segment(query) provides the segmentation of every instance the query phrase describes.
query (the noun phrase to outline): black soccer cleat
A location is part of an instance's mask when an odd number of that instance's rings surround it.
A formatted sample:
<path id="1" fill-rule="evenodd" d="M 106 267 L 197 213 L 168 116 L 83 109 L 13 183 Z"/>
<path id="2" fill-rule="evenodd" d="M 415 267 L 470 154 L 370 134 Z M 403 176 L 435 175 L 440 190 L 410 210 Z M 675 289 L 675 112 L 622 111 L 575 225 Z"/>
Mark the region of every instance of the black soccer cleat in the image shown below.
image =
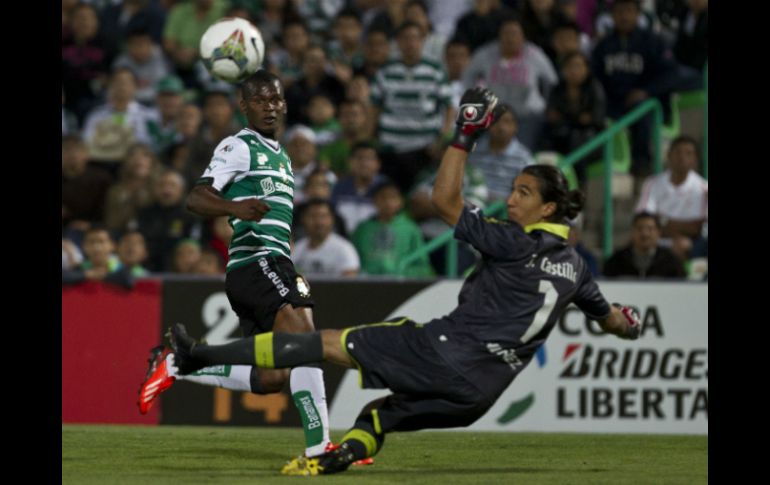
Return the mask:
<path id="1" fill-rule="evenodd" d="M 169 339 L 175 355 L 175 364 L 178 369 L 178 374 L 182 375 L 186 375 L 205 367 L 205 364 L 202 364 L 196 359 L 192 355 L 193 348 L 197 345 L 194 339 L 187 334 L 185 325 L 178 323 L 170 327 L 166 335 Z"/>

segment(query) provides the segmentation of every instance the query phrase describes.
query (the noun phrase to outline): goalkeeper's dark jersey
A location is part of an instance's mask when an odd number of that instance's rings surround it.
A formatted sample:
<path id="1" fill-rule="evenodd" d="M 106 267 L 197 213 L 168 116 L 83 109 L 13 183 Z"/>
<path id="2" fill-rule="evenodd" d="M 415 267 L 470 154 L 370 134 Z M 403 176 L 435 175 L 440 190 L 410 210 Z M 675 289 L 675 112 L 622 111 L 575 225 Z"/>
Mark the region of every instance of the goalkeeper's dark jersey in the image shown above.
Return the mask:
<path id="1" fill-rule="evenodd" d="M 548 335 L 566 306 L 573 302 L 592 319 L 606 318 L 610 312 L 610 307 L 600 292 L 583 260 L 566 242 L 569 227 L 559 224 L 537 224 L 523 228 L 518 223 L 485 217 L 480 209 L 465 206 L 455 229 L 455 237 L 472 245 L 482 253 L 482 259 L 475 270 L 466 280 L 459 295 L 459 306 L 447 316 L 430 322 L 425 327 L 435 348 L 456 370 L 470 379 L 481 384 L 496 397 L 529 361 Z"/>

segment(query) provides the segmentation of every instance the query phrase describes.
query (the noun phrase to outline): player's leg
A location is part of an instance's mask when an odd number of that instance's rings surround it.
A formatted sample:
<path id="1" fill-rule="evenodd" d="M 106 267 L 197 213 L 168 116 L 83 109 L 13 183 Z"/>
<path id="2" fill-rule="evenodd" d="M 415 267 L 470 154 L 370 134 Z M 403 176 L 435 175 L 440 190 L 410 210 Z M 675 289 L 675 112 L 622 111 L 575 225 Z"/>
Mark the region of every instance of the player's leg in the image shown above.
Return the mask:
<path id="1" fill-rule="evenodd" d="M 306 363 L 292 368 L 290 375 L 290 387 L 293 400 L 302 420 L 306 443 L 305 456 L 316 456 L 324 453 L 329 442 L 329 426 L 328 411 L 324 381 L 320 360 Z M 312 319 L 312 309 L 308 307 L 301 307 L 295 308 L 292 304 L 287 304 L 277 312 L 273 330 L 277 332 L 286 332 L 290 334 L 306 334 L 315 331 Z M 265 370 L 259 372 L 279 372 Z"/>
<path id="2" fill-rule="evenodd" d="M 478 419 L 491 407 L 491 403 L 477 394 L 471 385 L 465 389 L 457 389 L 457 396 L 428 399 L 405 394 L 393 394 L 369 403 L 358 416 L 354 425 L 342 439 L 338 448 L 321 456 L 308 459 L 300 457 L 290 461 L 282 470 L 283 475 L 313 475 L 338 473 L 346 470 L 352 463 L 375 455 L 383 446 L 386 433 L 394 431 L 413 431 L 423 429 L 461 427 L 468 426 Z"/>

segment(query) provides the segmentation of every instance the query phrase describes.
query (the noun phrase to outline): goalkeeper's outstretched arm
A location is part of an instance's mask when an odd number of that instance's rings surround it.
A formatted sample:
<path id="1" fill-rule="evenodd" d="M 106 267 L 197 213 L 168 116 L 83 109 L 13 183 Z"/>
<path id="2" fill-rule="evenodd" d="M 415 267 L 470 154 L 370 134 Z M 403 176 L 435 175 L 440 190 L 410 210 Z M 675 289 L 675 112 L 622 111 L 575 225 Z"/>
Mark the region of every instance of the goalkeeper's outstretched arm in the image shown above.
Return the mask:
<path id="1" fill-rule="evenodd" d="M 457 223 L 463 208 L 464 201 L 462 195 L 462 190 L 466 161 L 469 153 L 475 146 L 476 141 L 500 114 L 499 110 L 495 109 L 498 103 L 497 97 L 488 89 L 474 88 L 466 91 L 461 100 L 456 120 L 455 134 L 451 144 L 444 153 L 434 186 L 431 198 L 433 204 L 438 214 L 444 221 L 453 226 Z"/>

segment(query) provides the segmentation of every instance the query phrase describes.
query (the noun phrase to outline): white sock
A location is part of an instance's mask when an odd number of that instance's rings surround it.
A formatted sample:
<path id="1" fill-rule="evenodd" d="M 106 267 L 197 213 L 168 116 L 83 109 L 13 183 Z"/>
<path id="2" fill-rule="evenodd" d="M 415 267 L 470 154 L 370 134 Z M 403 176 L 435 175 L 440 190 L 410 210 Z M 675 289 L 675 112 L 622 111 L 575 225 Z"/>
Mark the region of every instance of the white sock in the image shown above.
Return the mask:
<path id="1" fill-rule="evenodd" d="M 173 361 L 173 353 L 170 353 L 167 358 L 167 366 L 169 375 L 178 379 L 205 385 L 223 388 L 236 391 L 244 391 L 251 392 L 251 387 L 250 378 L 252 366 L 242 365 L 222 365 L 206 367 L 188 375 L 179 375 L 178 370 Z"/>
<path id="2" fill-rule="evenodd" d="M 290 386 L 293 399 L 302 419 L 306 443 L 305 455 L 309 457 L 316 456 L 324 453 L 326 447 L 329 442 L 329 423 L 327 403 L 322 369 L 313 367 L 296 367 L 291 370 L 290 379 Z"/>

